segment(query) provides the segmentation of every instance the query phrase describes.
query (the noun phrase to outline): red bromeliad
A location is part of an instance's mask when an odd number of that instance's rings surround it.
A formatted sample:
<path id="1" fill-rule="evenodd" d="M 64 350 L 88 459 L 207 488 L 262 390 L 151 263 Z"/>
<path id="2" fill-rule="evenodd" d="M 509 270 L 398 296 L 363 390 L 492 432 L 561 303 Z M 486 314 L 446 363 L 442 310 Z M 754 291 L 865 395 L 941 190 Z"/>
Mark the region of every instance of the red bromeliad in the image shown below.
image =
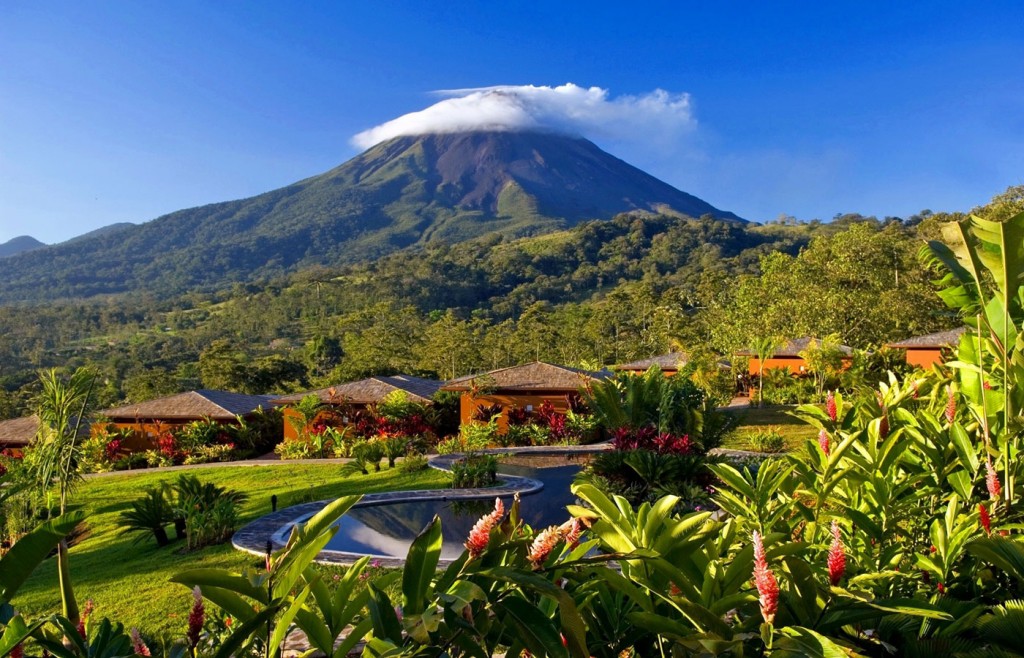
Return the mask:
<path id="1" fill-rule="evenodd" d="M 759 595 L 761 613 L 766 623 L 772 624 L 778 608 L 779 590 L 778 584 L 773 573 L 768 567 L 761 535 L 755 530 L 753 536 L 754 562 L 753 575 L 754 583 Z"/>
<path id="2" fill-rule="evenodd" d="M 504 508 L 500 498 L 496 498 L 494 510 L 480 518 L 471 530 L 467 539 L 464 545 L 469 552 L 472 559 L 478 556 L 486 549 L 489 541 L 491 529 L 500 521 L 504 514 Z"/>
<path id="3" fill-rule="evenodd" d="M 834 586 L 838 584 L 844 575 L 846 566 L 846 560 L 842 541 L 840 528 L 838 522 L 833 520 L 831 526 L 832 541 L 828 554 L 827 561 L 830 583 Z"/>
<path id="4" fill-rule="evenodd" d="M 989 512 L 985 504 L 980 502 L 978 506 L 980 524 L 987 535 L 991 535 L 991 520 Z"/>
<path id="5" fill-rule="evenodd" d="M 1002 490 L 998 474 L 990 458 L 988 458 L 986 462 L 986 487 L 989 494 L 992 499 L 998 499 L 1001 494 Z"/>
<path id="6" fill-rule="evenodd" d="M 838 415 L 838 412 L 834 394 L 831 390 L 828 394 L 826 402 L 826 411 L 831 421 L 836 423 Z"/>

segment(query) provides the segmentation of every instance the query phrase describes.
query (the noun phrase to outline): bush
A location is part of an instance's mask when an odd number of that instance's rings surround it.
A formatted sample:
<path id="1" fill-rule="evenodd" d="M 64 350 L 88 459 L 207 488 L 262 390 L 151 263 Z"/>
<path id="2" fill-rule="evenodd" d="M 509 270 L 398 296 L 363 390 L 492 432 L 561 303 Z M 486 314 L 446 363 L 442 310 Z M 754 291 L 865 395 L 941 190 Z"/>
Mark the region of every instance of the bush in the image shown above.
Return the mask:
<path id="1" fill-rule="evenodd" d="M 183 522 L 189 550 L 194 550 L 203 546 L 224 542 L 232 536 L 238 518 L 237 507 L 248 497 L 242 493 L 229 490 L 211 483 L 203 483 L 196 476 L 180 475 L 168 493 L 172 501 L 171 505 L 176 521 Z"/>
<path id="2" fill-rule="evenodd" d="M 123 532 L 129 533 L 134 532 L 142 533 L 135 539 L 135 543 L 142 541 L 150 534 L 154 537 L 158 546 L 165 546 L 170 542 L 164 526 L 174 521 L 174 513 L 162 490 L 155 488 L 148 488 L 144 497 L 131 503 L 131 509 L 121 513 L 120 520 Z"/>
<path id="3" fill-rule="evenodd" d="M 747 435 L 747 440 L 751 450 L 758 452 L 769 453 L 777 453 L 785 451 L 787 448 L 785 437 L 780 433 L 777 427 L 770 427 L 752 431 Z"/>
<path id="4" fill-rule="evenodd" d="M 498 460 L 494 455 L 471 455 L 452 464 L 453 488 L 479 488 L 492 486 L 497 483 L 497 470 Z"/>
<path id="5" fill-rule="evenodd" d="M 290 441 L 284 441 L 275 446 L 274 451 L 282 459 L 303 459 L 310 458 L 311 454 L 310 447 L 305 441 L 299 440 L 292 440 Z"/>
<path id="6" fill-rule="evenodd" d="M 200 464 L 205 463 L 230 461 L 234 454 L 234 444 L 215 444 L 195 448 L 184 460 L 184 464 Z"/>
<path id="7" fill-rule="evenodd" d="M 424 455 L 418 454 L 409 454 L 399 464 L 399 470 L 406 473 L 417 472 L 425 470 L 429 467 L 428 459 Z"/>

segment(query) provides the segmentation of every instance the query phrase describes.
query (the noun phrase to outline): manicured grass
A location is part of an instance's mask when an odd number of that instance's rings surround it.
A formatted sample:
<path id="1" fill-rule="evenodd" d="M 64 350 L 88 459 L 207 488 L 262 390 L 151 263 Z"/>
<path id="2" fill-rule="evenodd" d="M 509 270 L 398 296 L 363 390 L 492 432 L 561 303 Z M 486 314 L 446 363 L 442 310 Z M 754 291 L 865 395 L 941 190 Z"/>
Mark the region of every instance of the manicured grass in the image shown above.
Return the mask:
<path id="1" fill-rule="evenodd" d="M 761 408 L 752 406 L 747 408 L 731 408 L 726 412 L 737 416 L 739 424 L 723 442 L 723 448 L 742 450 L 751 450 L 748 438 L 751 432 L 772 427 L 776 428 L 786 439 L 787 449 L 792 452 L 803 452 L 806 439 L 816 439 L 818 429 L 787 413 L 795 407 L 787 406 L 768 406 Z"/>
<path id="2" fill-rule="evenodd" d="M 165 631 L 183 634 L 192 597 L 184 586 L 167 582 L 176 572 L 199 567 L 238 569 L 262 565 L 261 559 L 234 549 L 228 544 L 210 547 L 191 553 L 181 553 L 183 540 L 159 549 L 149 537 L 143 543 L 132 543 L 139 533 L 122 534 L 118 525 L 119 514 L 148 487 L 172 480 L 180 473 L 157 470 L 115 474 L 82 482 L 72 501 L 87 513 L 87 536 L 70 549 L 70 565 L 76 597 L 80 604 L 91 597 L 96 605 L 97 618 L 105 616 L 152 635 Z M 250 498 L 242 505 L 240 526 L 270 512 L 270 495 L 277 494 L 281 506 L 345 495 L 401 490 L 442 488 L 449 485 L 449 475 L 432 469 L 409 474 L 392 468 L 365 476 L 340 477 L 338 464 L 292 464 L 271 466 L 237 466 L 186 471 L 206 481 L 247 493 Z M 32 618 L 60 611 L 55 560 L 49 560 L 40 566 L 13 601 L 18 609 Z"/>

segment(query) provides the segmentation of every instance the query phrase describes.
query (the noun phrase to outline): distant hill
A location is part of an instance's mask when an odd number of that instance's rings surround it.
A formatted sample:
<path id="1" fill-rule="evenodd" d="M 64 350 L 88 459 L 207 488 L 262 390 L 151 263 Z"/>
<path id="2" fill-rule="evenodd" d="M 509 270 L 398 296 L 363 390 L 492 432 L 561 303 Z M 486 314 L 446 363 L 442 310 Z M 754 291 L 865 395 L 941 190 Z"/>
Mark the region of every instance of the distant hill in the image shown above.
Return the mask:
<path id="1" fill-rule="evenodd" d="M 108 225 L 69 239 L 61 244 L 71 244 L 96 237 L 112 234 L 125 229 L 136 226 L 136 224 L 129 222 L 121 222 Z"/>
<path id="2" fill-rule="evenodd" d="M 217 289 L 235 282 L 270 278 L 308 265 L 365 262 L 404 248 L 440 242 L 454 243 L 491 234 L 514 237 L 560 230 L 586 219 L 606 219 L 625 211 L 659 212 L 696 217 L 704 215 L 735 222 L 743 220 L 675 188 L 610 155 L 585 139 L 545 133 L 513 132 L 476 132 L 398 138 L 379 144 L 333 170 L 259 196 L 179 211 L 146 223 L 81 238 L 11 259 L 0 270 L 0 303 L 68 297 L 79 298 L 136 291 L 170 294 L 193 289 Z"/>
<path id="3" fill-rule="evenodd" d="M 30 236 L 18 236 L 4 243 L 0 244 L 0 258 L 4 258 L 38 249 L 45 246 L 45 243 L 41 242 Z"/>

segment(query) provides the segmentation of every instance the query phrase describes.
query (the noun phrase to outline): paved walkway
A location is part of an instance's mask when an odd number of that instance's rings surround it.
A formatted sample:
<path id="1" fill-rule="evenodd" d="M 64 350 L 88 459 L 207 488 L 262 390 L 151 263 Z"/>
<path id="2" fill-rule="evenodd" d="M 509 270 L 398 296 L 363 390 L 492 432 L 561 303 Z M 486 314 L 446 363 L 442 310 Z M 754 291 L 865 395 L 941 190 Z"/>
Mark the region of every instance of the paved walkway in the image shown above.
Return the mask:
<path id="1" fill-rule="evenodd" d="M 134 469 L 121 471 L 112 471 L 86 474 L 82 477 L 87 479 L 92 478 L 136 474 L 143 472 L 170 472 L 230 467 L 254 467 L 311 464 L 334 464 L 343 465 L 349 463 L 352 459 L 346 458 L 300 459 L 282 460 L 273 452 L 262 456 L 243 460 L 197 464 Z"/>

